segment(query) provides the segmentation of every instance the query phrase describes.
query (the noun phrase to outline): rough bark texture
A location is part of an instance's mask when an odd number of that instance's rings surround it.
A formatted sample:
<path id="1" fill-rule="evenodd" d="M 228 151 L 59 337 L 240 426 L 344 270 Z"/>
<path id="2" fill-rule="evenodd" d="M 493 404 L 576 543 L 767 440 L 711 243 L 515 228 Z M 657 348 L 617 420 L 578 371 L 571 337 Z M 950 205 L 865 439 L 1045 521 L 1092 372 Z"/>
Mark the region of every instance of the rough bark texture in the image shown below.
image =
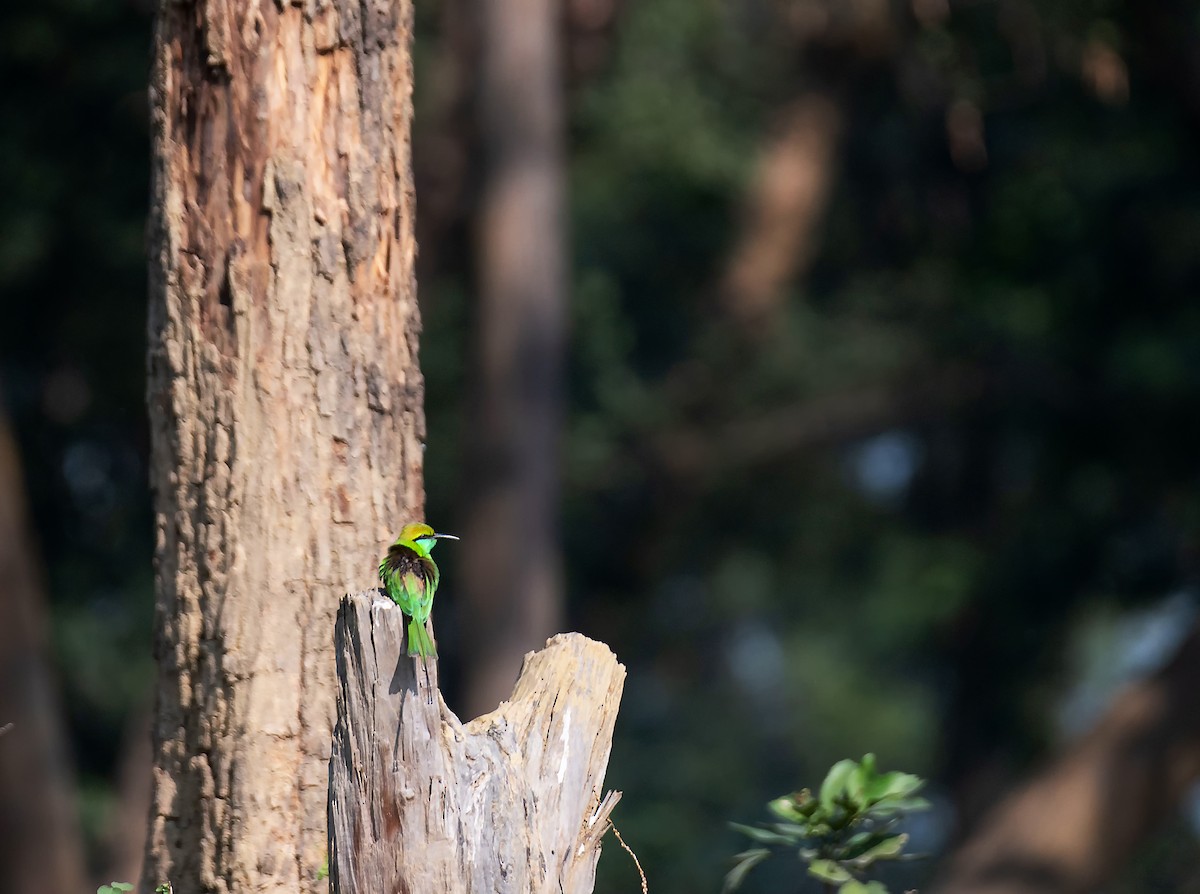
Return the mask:
<path id="1" fill-rule="evenodd" d="M 49 664 L 49 633 L 35 544 L 29 532 L 20 462 L 5 419 L 0 414 L 0 728 L 6 731 L 0 735 L 0 875 L 3 890 L 12 894 L 77 894 L 86 888 L 75 781 L 55 683 Z"/>
<path id="2" fill-rule="evenodd" d="M 542 651 L 527 655 L 514 692 L 497 710 L 464 725 L 446 707 L 437 688 L 436 661 L 426 670 L 406 654 L 403 614 L 389 601 L 373 591 L 344 598 L 337 622 L 338 714 L 330 771 L 330 863 L 333 894 L 470 894 L 586 894 L 592 890 L 601 841 L 620 793 L 601 794 L 625 672 L 607 647 L 576 634 L 554 636 Z"/>
<path id="3" fill-rule="evenodd" d="M 380 550 L 403 522 L 422 515 L 423 382 L 418 368 L 410 159 L 412 5 L 406 0 L 318 0 L 303 5 L 202 0 L 161 3 L 156 28 L 151 92 L 153 148 L 149 397 L 157 523 L 157 694 L 153 801 L 142 892 L 169 878 L 176 892 L 302 892 L 325 887 L 314 880 L 325 858 L 327 767 L 335 688 L 331 636 L 338 592 L 371 583 Z"/>
<path id="4" fill-rule="evenodd" d="M 509 692 L 524 654 L 562 626 L 562 587 L 558 524 L 565 304 L 565 230 L 559 30 L 561 9 L 554 0 L 484 0 L 476 4 L 480 22 L 479 125 L 484 157 L 484 180 L 478 220 L 480 291 L 470 429 L 474 437 L 467 475 L 471 508 L 464 527 L 462 589 L 464 652 L 472 657 L 466 671 L 466 710 L 472 717 L 492 708 Z"/>
<path id="5" fill-rule="evenodd" d="M 936 890 L 945 894 L 1078 894 L 1095 890 L 1112 876 L 1142 838 L 1173 812 L 1200 775 L 1200 627 L 1193 630 L 1169 665 L 1153 677 L 1133 685 L 1123 692 L 1092 732 L 1043 773 L 1000 805 L 951 860 Z"/>

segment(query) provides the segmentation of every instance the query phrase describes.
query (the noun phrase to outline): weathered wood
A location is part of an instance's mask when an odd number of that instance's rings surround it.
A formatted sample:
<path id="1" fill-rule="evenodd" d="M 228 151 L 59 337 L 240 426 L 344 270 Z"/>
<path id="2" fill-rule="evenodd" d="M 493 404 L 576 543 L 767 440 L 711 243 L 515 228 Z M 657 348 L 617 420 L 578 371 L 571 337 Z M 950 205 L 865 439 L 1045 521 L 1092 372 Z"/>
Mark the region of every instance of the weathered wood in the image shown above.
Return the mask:
<path id="1" fill-rule="evenodd" d="M 337 714 L 330 766 L 330 875 L 333 894 L 439 894 L 443 892 L 582 894 L 592 891 L 601 840 L 620 793 L 600 796 L 626 670 L 607 647 L 575 633 L 554 636 L 543 650 L 527 655 L 513 694 L 494 711 L 463 725 L 446 706 L 437 687 L 437 666 L 407 657 L 402 611 L 375 590 L 343 598 L 334 631 L 338 681 Z"/>

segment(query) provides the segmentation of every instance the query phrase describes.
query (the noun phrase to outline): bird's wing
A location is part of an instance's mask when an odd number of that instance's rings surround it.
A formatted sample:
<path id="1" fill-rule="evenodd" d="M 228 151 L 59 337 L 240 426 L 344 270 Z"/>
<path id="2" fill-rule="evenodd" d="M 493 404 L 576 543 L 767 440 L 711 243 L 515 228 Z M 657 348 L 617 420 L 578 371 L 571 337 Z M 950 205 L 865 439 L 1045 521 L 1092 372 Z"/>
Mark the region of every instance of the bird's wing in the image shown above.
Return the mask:
<path id="1" fill-rule="evenodd" d="M 440 581 L 440 571 L 438 567 L 431 557 L 427 556 L 421 556 L 421 562 L 424 567 L 424 573 L 428 586 L 428 592 L 431 601 L 439 585 Z"/>
<path id="2" fill-rule="evenodd" d="M 439 572 L 435 563 L 427 557 L 420 556 L 414 564 L 404 570 L 402 577 L 406 588 L 411 597 L 414 608 L 413 616 L 423 621 L 429 614 L 440 578 Z"/>
<path id="3" fill-rule="evenodd" d="M 427 617 L 440 576 L 436 564 L 430 559 L 401 544 L 393 544 L 380 566 L 380 576 L 390 597 L 408 614 L 422 621 Z"/>

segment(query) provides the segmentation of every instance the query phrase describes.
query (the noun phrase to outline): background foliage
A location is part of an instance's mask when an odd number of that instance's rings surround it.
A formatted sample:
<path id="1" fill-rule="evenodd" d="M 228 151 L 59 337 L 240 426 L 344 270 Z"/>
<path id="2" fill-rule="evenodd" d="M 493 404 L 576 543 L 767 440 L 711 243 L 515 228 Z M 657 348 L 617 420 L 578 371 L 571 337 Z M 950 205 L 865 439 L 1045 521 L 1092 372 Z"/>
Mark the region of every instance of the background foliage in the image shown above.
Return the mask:
<path id="1" fill-rule="evenodd" d="M 570 384 L 564 525 L 572 627 L 609 642 L 631 670 L 609 780 L 627 793 L 616 820 L 660 893 L 716 889 L 739 843 L 725 820 L 755 821 L 766 799 L 818 781 L 833 760 L 874 750 L 884 765 L 930 776 L 936 809 L 925 833 L 934 848 L 954 816 L 965 822 L 1057 740 L 1069 695 L 1105 676 L 1120 651 L 1086 652 L 1127 610 L 1178 594 L 1171 629 L 1188 618 L 1200 554 L 1200 303 L 1200 96 L 1189 74 L 1199 17 L 1191 5 L 1103 0 L 844 3 L 707 0 L 596 1 L 567 7 L 572 264 Z M 0 18 L 0 240 L 0 385 L 19 438 L 52 602 L 55 647 L 94 843 L 100 840 L 119 752 L 150 689 L 151 567 L 143 390 L 148 12 L 141 3 L 55 0 L 3 9 Z M 810 262 L 766 328 L 741 326 L 717 296 L 757 157 L 780 106 L 813 90 L 833 98 L 843 121 Z M 472 288 L 469 179 L 443 221 L 423 224 L 423 365 L 428 379 L 430 516 L 455 531 Z M 445 109 L 446 7 L 428 3 L 419 13 L 417 166 L 433 195 L 438 165 L 420 155 L 440 127 L 470 155 L 472 135 Z M 1192 839 L 1184 826 L 1150 847 L 1118 890 L 1163 890 L 1188 883 Z M 601 865 L 600 890 L 629 890 L 634 872 L 615 848 Z M 454 555 L 445 555 L 441 632 L 453 643 Z M 762 867 L 744 890 L 774 890 L 786 868 Z M 818 436 L 780 421 L 816 418 Z"/>

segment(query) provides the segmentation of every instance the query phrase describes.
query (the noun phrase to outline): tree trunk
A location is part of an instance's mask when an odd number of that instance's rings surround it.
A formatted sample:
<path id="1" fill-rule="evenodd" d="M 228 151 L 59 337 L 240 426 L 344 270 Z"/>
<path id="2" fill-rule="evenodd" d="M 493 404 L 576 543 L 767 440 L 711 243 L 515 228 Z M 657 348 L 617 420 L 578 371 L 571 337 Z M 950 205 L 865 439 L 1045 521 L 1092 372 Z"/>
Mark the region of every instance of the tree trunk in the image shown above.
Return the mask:
<path id="1" fill-rule="evenodd" d="M 471 717 L 491 709 L 509 692 L 525 653 L 560 628 L 563 611 L 558 522 L 565 304 L 563 173 L 558 31 L 560 6 L 550 0 L 485 0 L 477 6 L 481 22 L 479 118 L 485 170 L 479 221 L 479 267 L 480 299 L 470 429 L 473 439 L 468 476 L 471 507 L 463 531 L 463 605 L 464 653 L 472 657 L 466 671 L 466 709 Z"/>
<path id="2" fill-rule="evenodd" d="M 157 568 L 156 655 L 159 667 L 155 730 L 154 794 L 142 892 L 170 879 L 176 892 L 315 892 L 326 849 L 327 766 L 335 693 L 332 637 L 337 593 L 373 582 L 380 550 L 403 522 L 422 516 L 423 382 L 418 368 L 410 153 L 412 5 L 408 0 L 337 0 L 302 4 L 163 1 L 156 26 L 152 88 L 153 155 L 149 388 Z"/>
<path id="3" fill-rule="evenodd" d="M 760 153 L 751 185 L 742 210 L 739 234 L 719 288 L 721 302 L 727 312 L 745 328 L 759 336 L 776 323 L 789 287 L 805 270 L 816 252 L 817 228 L 825 213 L 835 174 L 835 151 L 841 135 L 841 112 L 832 98 L 813 90 L 783 107 Z"/>
<path id="4" fill-rule="evenodd" d="M 601 841 L 620 793 L 601 794 L 625 672 L 606 646 L 575 634 L 554 636 L 542 651 L 527 656 L 514 692 L 496 711 L 464 725 L 446 707 L 437 688 L 435 660 L 427 668 L 406 655 L 403 614 L 388 600 L 373 591 L 344 598 L 337 620 L 338 712 L 330 771 L 330 867 L 333 894 L 384 894 L 405 891 L 435 894 L 587 894 L 592 891 Z"/>
<path id="5" fill-rule="evenodd" d="M 113 817 L 107 824 L 102 842 L 104 856 L 103 869 L 100 874 L 101 884 L 108 881 L 137 879 L 141 877 L 145 854 L 146 822 L 152 800 L 152 777 L 153 754 L 151 738 L 152 714 L 146 705 L 132 714 L 127 722 L 121 753 L 117 764 L 116 801 Z"/>
<path id="6" fill-rule="evenodd" d="M 981 827 L 950 860 L 936 891 L 952 894 L 1078 894 L 1095 890 L 1113 875 L 1141 839 L 1171 814 L 1200 775 L 1200 627 L 1195 627 L 1172 661 L 1154 677 L 1134 684 L 1122 692 L 1094 730 L 1044 772 L 999 805 Z"/>
<path id="7" fill-rule="evenodd" d="M 36 550 L 28 528 L 20 462 L 4 416 L 0 415 L 0 728 L 6 731 L 0 738 L 0 862 L 4 890 L 13 894 L 76 894 L 84 890 L 85 878 L 75 779 L 59 706 L 57 688 L 49 664 L 49 636 Z"/>

